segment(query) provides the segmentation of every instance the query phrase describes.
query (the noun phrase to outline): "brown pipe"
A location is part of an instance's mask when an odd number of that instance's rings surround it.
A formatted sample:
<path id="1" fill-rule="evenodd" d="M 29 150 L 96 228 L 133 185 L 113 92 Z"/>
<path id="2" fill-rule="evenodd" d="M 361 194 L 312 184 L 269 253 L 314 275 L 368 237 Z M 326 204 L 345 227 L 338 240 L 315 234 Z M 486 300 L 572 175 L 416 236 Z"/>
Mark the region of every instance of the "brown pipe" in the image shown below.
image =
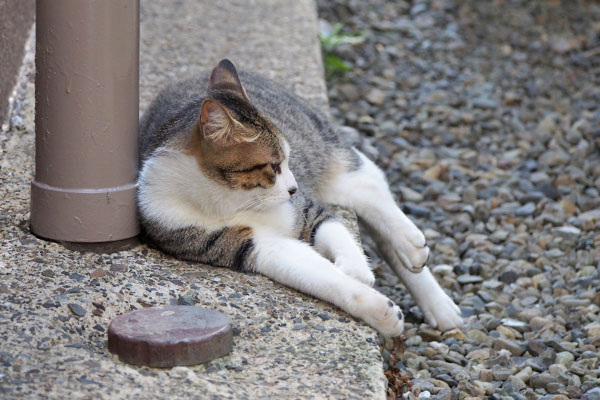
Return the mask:
<path id="1" fill-rule="evenodd" d="M 36 0 L 36 170 L 31 192 L 31 229 L 36 235 L 53 240 L 76 242 L 103 242 L 120 240 L 136 236 L 139 231 L 135 201 L 138 152 L 138 106 L 139 22 L 139 0 Z"/>

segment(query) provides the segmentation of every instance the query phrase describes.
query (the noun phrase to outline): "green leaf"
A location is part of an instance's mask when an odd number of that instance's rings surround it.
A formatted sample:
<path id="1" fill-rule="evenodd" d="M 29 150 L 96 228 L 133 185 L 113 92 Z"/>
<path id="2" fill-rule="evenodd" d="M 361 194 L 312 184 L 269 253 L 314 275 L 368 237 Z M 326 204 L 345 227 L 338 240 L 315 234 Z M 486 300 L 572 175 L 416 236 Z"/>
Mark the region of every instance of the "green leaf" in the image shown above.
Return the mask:
<path id="1" fill-rule="evenodd" d="M 348 64 L 342 61 L 339 57 L 331 55 L 326 55 L 324 58 L 325 71 L 327 76 L 331 76 L 336 73 L 339 72 L 343 73 L 347 71 L 351 68 Z"/>
<path id="2" fill-rule="evenodd" d="M 365 38 L 363 34 L 355 35 L 340 34 L 343 27 L 342 23 L 336 23 L 328 34 L 319 34 L 319 38 L 322 48 L 324 65 L 326 74 L 329 77 L 336 73 L 340 72 L 343 73 L 351 69 L 351 65 L 347 64 L 338 57 L 334 55 L 336 48 L 341 45 L 354 45 L 364 42 Z"/>

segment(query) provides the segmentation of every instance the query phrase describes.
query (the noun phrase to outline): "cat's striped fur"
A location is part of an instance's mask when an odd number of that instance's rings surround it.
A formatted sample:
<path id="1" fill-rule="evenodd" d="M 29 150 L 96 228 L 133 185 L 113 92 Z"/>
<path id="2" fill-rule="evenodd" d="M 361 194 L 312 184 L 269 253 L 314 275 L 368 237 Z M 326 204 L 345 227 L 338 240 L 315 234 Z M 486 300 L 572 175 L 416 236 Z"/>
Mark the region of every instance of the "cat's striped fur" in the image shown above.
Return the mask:
<path id="1" fill-rule="evenodd" d="M 252 251 L 254 247 L 251 228 L 241 225 L 227 226 L 215 229 L 206 229 L 196 225 L 173 229 L 167 229 L 157 220 L 141 215 L 141 221 L 148 239 L 163 251 L 183 260 L 199 261 L 211 265 L 230 268 L 240 271 L 252 270 Z M 294 205 L 293 209 L 295 213 L 293 217 L 295 225 L 291 235 L 314 246 L 316 232 L 323 222 L 333 218 L 332 214 L 324 207 L 315 203 L 300 192 L 289 200 Z"/>
<path id="2" fill-rule="evenodd" d="M 408 270 L 422 267 L 429 254 L 423 235 L 397 207 L 380 170 L 361 153 L 340 143 L 334 126 L 317 110 L 276 84 L 252 73 L 238 74 L 231 62 L 223 59 L 209 75 L 174 84 L 161 92 L 146 112 L 141 122 L 141 167 L 138 198 L 141 221 L 148 238 L 156 247 L 179 258 L 244 271 L 256 271 L 289 286 L 327 301 L 364 320 L 384 334 L 394 336 L 403 333 L 403 318 L 400 309 L 372 287 L 375 279 L 364 255 L 350 234 L 322 204 L 338 204 L 353 208 L 377 238 L 383 255 L 407 286 L 430 323 L 443 329 L 459 326 L 462 321 L 457 307 L 439 286 L 427 268 L 416 274 Z"/>

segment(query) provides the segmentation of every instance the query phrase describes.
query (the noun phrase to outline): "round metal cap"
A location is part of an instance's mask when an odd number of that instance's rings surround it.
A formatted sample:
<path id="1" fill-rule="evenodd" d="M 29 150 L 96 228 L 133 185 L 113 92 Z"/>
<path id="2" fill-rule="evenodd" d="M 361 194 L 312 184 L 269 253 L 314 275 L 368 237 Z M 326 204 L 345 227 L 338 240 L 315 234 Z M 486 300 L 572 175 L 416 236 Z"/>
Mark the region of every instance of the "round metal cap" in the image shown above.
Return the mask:
<path id="1" fill-rule="evenodd" d="M 199 364 L 227 354 L 231 351 L 233 342 L 230 320 L 223 314 L 213 310 L 191 306 L 161 306 L 136 310 L 116 317 L 111 323 L 108 330 L 108 348 L 110 352 L 117 354 L 120 360 L 134 365 L 146 365 L 152 367 L 169 367 Z"/>

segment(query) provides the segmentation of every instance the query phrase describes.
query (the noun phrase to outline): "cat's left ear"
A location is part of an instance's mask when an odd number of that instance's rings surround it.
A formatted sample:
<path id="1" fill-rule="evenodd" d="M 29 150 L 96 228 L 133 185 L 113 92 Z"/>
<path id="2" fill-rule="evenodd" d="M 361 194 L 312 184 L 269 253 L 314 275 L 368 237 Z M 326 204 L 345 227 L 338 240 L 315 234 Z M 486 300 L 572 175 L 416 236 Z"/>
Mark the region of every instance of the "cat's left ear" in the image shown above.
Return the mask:
<path id="1" fill-rule="evenodd" d="M 234 129 L 236 122 L 222 104 L 215 100 L 209 99 L 205 99 L 201 106 L 200 118 L 199 121 L 204 137 L 216 143 L 227 143 L 233 139 Z"/>
<path id="2" fill-rule="evenodd" d="M 239 78 L 235 67 L 231 61 L 227 59 L 223 59 L 219 63 L 212 71 L 210 76 L 208 90 L 209 92 L 213 90 L 231 90 L 238 93 L 249 101 L 248 96 Z"/>

